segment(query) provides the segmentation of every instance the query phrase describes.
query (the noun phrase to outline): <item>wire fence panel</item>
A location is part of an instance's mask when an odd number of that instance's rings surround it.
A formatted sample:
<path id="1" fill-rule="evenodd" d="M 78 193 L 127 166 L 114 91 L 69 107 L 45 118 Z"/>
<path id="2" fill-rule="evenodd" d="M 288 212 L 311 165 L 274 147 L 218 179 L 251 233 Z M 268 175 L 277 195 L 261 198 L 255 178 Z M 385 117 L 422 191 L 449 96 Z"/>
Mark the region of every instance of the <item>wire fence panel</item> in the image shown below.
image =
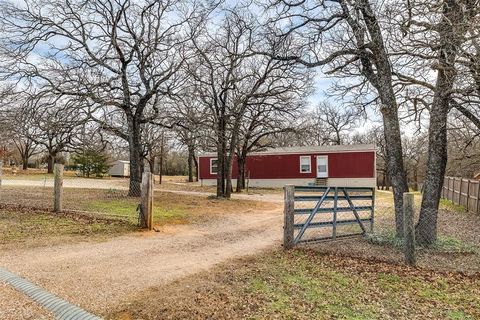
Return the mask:
<path id="1" fill-rule="evenodd" d="M 458 205 L 464 206 L 466 210 L 472 213 L 480 214 L 480 181 L 468 179 L 457 177 L 450 177 L 446 176 L 444 179 L 444 183 L 442 191 L 442 198 L 449 200 Z"/>
<path id="2" fill-rule="evenodd" d="M 106 218 L 112 218 L 125 220 L 133 224 L 138 224 L 141 189 L 141 183 L 131 184 L 135 187 L 130 189 L 130 179 L 109 177 L 97 178 L 85 178 L 76 176 L 75 172 L 66 171 L 62 176 L 63 180 L 61 191 L 62 211 L 87 213 Z M 50 174 L 40 170 L 30 170 L 28 174 L 17 174 L 9 168 L 2 167 L 0 178 L 0 206 L 13 209 L 17 208 L 53 211 L 55 195 L 54 190 L 54 174 Z"/>
<path id="3" fill-rule="evenodd" d="M 1 178 L 0 191 L 0 205 L 7 207 L 19 207 L 33 209 L 52 210 L 53 206 L 53 188 L 54 184 L 53 175 L 45 173 L 39 173 L 28 175 L 17 175 L 13 169 L 3 167 Z"/>
<path id="4" fill-rule="evenodd" d="M 77 178 L 70 180 L 64 180 L 63 205 L 63 209 L 67 211 L 74 211 L 94 213 L 111 218 L 121 218 L 133 223 L 138 223 L 138 206 L 140 202 L 140 185 L 137 190 L 129 190 L 129 184 L 130 180 L 127 178 L 109 178 L 95 179 Z"/>

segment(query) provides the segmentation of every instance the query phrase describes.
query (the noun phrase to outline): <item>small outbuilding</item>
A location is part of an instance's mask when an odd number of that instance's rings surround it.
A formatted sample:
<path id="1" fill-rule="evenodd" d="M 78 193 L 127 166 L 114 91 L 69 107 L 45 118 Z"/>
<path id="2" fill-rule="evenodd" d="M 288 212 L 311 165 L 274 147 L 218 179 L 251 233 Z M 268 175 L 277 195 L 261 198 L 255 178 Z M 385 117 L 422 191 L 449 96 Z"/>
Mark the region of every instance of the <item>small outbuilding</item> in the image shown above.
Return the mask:
<path id="1" fill-rule="evenodd" d="M 375 145 L 371 144 L 349 145 L 306 147 L 277 148 L 259 152 L 254 152 L 247 156 L 246 165 L 246 174 L 250 187 L 281 187 L 287 184 L 302 185 L 321 185 L 343 187 L 376 187 L 376 158 Z M 217 161 L 215 152 L 199 155 L 199 179 L 203 185 L 216 185 Z M 237 177 L 237 160 L 233 159 L 232 177 L 235 181 Z"/>
<path id="2" fill-rule="evenodd" d="M 129 177 L 130 175 L 130 162 L 125 160 L 116 160 L 111 166 L 109 170 L 108 169 L 108 174 L 113 177 Z"/>

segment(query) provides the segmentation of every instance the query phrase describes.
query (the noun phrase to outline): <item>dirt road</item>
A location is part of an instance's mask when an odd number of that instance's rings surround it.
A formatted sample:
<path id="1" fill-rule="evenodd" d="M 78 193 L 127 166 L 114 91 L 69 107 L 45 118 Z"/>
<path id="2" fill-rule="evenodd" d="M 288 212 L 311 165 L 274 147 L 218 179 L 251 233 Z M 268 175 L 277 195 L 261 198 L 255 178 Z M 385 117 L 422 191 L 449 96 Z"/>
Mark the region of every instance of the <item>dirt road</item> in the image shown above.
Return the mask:
<path id="1" fill-rule="evenodd" d="M 47 290 L 89 311 L 100 315 L 105 314 L 109 307 L 119 304 L 132 294 L 140 290 L 166 282 L 185 275 L 207 269 L 216 264 L 231 258 L 251 254 L 270 247 L 280 245 L 282 218 L 280 210 L 274 211 L 223 216 L 207 223 L 187 226 L 173 227 L 161 233 L 153 232 L 121 237 L 106 242 L 96 243 L 87 243 L 11 251 L 0 253 L 0 265 L 11 271 L 37 284 Z"/>

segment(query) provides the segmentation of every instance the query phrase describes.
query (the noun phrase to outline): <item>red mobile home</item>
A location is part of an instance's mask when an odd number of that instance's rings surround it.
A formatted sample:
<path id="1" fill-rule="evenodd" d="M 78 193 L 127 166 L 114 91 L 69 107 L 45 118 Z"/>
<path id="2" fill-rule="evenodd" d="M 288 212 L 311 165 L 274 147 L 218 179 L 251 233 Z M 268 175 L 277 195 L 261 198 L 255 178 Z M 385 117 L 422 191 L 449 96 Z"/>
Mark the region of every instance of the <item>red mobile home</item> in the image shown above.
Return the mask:
<path id="1" fill-rule="evenodd" d="M 374 145 L 344 145 L 340 146 L 300 147 L 270 149 L 265 151 L 252 153 L 247 157 L 246 166 L 246 174 L 249 178 L 249 185 L 261 187 L 280 187 L 286 184 L 303 185 L 311 185 L 320 184 L 330 186 L 347 186 L 351 187 L 362 186 L 374 187 L 376 183 L 376 154 Z M 199 155 L 199 178 L 203 185 L 216 185 L 216 153 Z M 237 163 L 235 158 L 233 162 L 232 179 L 237 180 Z"/>

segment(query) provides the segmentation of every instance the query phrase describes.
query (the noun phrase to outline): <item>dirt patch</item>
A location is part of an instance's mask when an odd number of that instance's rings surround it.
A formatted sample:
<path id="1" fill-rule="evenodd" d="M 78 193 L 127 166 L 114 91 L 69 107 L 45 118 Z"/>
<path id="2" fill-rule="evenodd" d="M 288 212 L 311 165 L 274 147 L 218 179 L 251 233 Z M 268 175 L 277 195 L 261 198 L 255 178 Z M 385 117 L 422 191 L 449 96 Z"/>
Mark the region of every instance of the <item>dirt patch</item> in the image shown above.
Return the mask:
<path id="1" fill-rule="evenodd" d="M 310 251 L 296 250 L 292 252 L 277 252 L 262 254 L 223 264 L 207 272 L 185 278 L 135 294 L 124 301 L 109 315 L 110 319 L 279 319 L 453 319 L 474 319 L 480 317 L 480 281 L 478 277 L 470 277 L 459 274 L 439 273 L 430 270 L 389 264 L 380 262 L 325 255 Z"/>
<path id="2" fill-rule="evenodd" d="M 239 212 L 234 215 L 222 215 L 194 225 L 171 226 L 159 233 L 154 232 L 144 233 L 139 236 L 123 236 L 99 243 L 79 243 L 37 248 L 6 251 L 0 256 L 0 264 L 9 270 L 33 282 L 51 292 L 93 313 L 102 314 L 106 313 L 110 306 L 120 303 L 126 296 L 153 286 L 169 282 L 177 278 L 202 271 L 231 258 L 247 255 L 280 244 L 282 219 L 281 212 L 275 210 L 267 212 Z"/>

